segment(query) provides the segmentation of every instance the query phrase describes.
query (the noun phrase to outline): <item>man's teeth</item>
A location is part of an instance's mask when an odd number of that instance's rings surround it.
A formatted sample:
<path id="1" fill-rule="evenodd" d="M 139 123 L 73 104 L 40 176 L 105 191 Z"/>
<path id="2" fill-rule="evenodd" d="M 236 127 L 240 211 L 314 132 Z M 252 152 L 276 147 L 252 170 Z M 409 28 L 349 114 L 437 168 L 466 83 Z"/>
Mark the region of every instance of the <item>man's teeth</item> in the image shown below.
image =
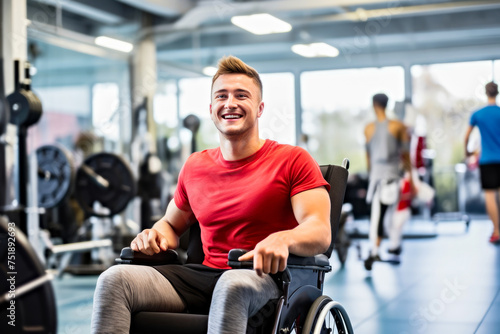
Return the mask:
<path id="1" fill-rule="evenodd" d="M 243 116 L 239 115 L 224 115 L 223 118 L 226 119 L 235 119 L 240 118 Z"/>

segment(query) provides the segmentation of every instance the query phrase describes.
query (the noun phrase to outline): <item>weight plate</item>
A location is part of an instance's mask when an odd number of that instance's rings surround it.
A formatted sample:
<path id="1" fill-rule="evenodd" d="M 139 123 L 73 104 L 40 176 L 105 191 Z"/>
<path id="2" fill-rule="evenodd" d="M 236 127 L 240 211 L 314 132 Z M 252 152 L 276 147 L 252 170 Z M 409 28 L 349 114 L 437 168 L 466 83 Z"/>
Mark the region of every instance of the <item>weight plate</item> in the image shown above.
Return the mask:
<path id="1" fill-rule="evenodd" d="M 117 155 L 109 153 L 98 153 L 87 158 L 82 165 L 78 169 L 76 175 L 76 197 L 82 208 L 89 216 L 104 217 L 110 217 L 124 210 L 131 199 L 135 196 L 136 190 L 136 185 L 133 174 L 126 161 Z M 108 210 L 103 210 L 95 209 L 94 203 L 98 203 Z"/>
<path id="2" fill-rule="evenodd" d="M 57 334 L 57 319 L 55 297 L 51 282 L 46 280 L 42 285 L 29 286 L 46 275 L 45 269 L 25 235 L 18 226 L 14 226 L 2 216 L 0 217 L 0 296 L 15 295 L 14 303 L 7 301 L 0 303 L 0 333 L 18 334 L 25 333 L 36 333 Z M 16 321 L 9 324 L 12 319 Z M 25 287 L 26 291 L 22 292 Z"/>
<path id="3" fill-rule="evenodd" d="M 74 173 L 74 164 L 70 153 L 64 148 L 60 146 L 48 145 L 38 148 L 36 151 L 38 167 L 38 206 L 46 208 L 52 208 L 60 204 L 70 193 L 73 187 Z"/>
<path id="4" fill-rule="evenodd" d="M 30 115 L 30 108 L 29 97 L 25 93 L 27 92 L 22 89 L 14 92 L 7 96 L 7 100 L 10 106 L 10 123 L 17 125 L 23 125 L 28 119 Z"/>
<path id="5" fill-rule="evenodd" d="M 41 117 L 43 111 L 41 102 L 37 95 L 35 95 L 33 91 L 25 91 L 29 97 L 29 103 L 30 109 L 28 119 L 27 119 L 25 124 L 23 125 L 28 126 L 28 127 L 37 123 Z"/>

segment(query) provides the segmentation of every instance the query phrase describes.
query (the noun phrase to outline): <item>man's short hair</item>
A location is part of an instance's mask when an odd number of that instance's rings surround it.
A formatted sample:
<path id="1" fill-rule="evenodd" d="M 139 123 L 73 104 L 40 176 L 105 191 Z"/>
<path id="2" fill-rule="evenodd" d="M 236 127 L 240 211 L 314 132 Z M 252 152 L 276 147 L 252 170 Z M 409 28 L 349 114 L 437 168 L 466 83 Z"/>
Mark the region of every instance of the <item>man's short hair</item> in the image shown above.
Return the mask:
<path id="1" fill-rule="evenodd" d="M 248 65 L 238 58 L 233 56 L 228 56 L 220 59 L 218 65 L 218 69 L 215 75 L 213 76 L 211 89 L 212 91 L 214 83 L 221 75 L 228 74 L 243 74 L 253 79 L 259 88 L 260 89 L 261 97 L 262 99 L 262 83 L 258 72 L 253 68 Z"/>
<path id="2" fill-rule="evenodd" d="M 385 109 L 387 107 L 388 101 L 388 97 L 386 94 L 380 93 L 379 94 L 375 94 L 372 99 L 374 105 L 377 105 Z"/>
<path id="3" fill-rule="evenodd" d="M 487 83 L 485 87 L 486 95 L 489 97 L 496 97 L 498 94 L 498 86 L 494 81 Z"/>

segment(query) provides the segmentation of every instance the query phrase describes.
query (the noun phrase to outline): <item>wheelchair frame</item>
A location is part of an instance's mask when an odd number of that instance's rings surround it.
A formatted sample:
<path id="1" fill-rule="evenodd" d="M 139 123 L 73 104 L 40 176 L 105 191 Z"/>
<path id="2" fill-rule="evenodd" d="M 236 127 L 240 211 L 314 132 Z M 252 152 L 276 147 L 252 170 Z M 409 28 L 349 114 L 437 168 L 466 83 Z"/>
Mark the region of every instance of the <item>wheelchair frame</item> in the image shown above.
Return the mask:
<path id="1" fill-rule="evenodd" d="M 270 300 L 259 312 L 248 320 L 247 333 L 258 334 L 268 333 L 277 334 L 300 333 L 331 333 L 324 326 L 325 319 L 329 314 L 333 316 L 338 333 L 353 333 L 352 325 L 346 311 L 341 304 L 322 294 L 325 274 L 331 271 L 329 259 L 334 248 L 335 237 L 339 226 L 340 215 L 347 181 L 349 163 L 348 159 L 344 159 L 342 166 L 330 165 L 320 166 L 324 178 L 332 186 L 329 193 L 331 204 L 332 243 L 327 252 L 311 257 L 301 257 L 290 254 L 285 271 L 273 276 L 283 293 L 278 300 Z M 207 327 L 208 315 L 156 312 L 140 312 L 132 316 L 131 333 L 164 333 L 167 329 L 169 334 L 206 333 Z M 173 263 L 179 263 L 177 251 L 171 250 L 150 256 L 133 251 L 128 247 L 123 249 L 117 263 L 130 264 L 155 265 Z M 242 262 L 236 261 L 246 250 L 234 249 L 228 254 L 228 265 L 235 269 L 252 268 L 253 264 L 249 262 Z M 189 243 L 199 242 L 199 227 L 191 228 L 189 239 Z M 188 262 L 199 262 L 199 256 L 191 254 L 188 248 Z M 196 261 L 190 261 L 190 256 L 196 258 Z M 274 321 L 268 321 L 274 315 Z"/>

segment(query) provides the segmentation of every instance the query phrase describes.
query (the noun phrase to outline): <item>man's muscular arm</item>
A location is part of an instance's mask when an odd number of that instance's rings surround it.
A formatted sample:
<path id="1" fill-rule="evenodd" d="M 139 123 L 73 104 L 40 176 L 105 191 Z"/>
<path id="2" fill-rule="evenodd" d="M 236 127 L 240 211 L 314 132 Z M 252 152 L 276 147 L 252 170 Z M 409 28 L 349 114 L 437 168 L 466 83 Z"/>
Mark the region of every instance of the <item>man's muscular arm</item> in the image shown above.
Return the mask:
<path id="1" fill-rule="evenodd" d="M 179 244 L 179 238 L 188 228 L 192 223 L 192 212 L 180 210 L 172 199 L 168 206 L 165 215 L 158 221 L 154 225 L 151 229 L 145 229 L 134 238 L 130 246 L 134 251 L 138 251 L 150 255 L 171 249 L 176 249 Z"/>
<path id="2" fill-rule="evenodd" d="M 301 192 L 293 196 L 291 199 L 292 206 L 295 217 L 299 224 L 296 228 L 278 232 L 272 234 L 257 244 L 255 248 L 251 251 L 239 258 L 240 261 L 254 261 L 254 268 L 259 275 L 283 271 L 286 267 L 288 257 L 290 253 L 301 256 L 312 256 L 326 251 L 330 245 L 331 241 L 330 210 L 330 201 L 328 193 L 324 187 L 319 187 L 313 189 Z"/>

